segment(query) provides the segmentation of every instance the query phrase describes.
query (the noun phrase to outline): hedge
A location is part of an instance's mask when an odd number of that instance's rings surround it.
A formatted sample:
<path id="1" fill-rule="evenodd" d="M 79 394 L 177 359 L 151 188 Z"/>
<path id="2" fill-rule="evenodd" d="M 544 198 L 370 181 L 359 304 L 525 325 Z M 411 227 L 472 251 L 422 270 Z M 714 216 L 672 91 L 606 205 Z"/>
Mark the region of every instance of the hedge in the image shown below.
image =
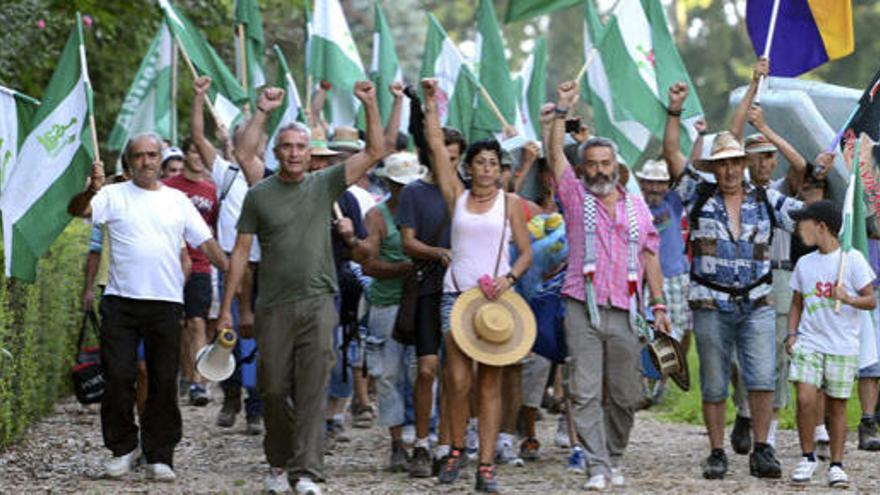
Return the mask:
<path id="1" fill-rule="evenodd" d="M 36 283 L 26 284 L 0 276 L 0 450 L 22 438 L 28 427 L 42 416 L 50 412 L 56 400 L 72 393 L 68 371 L 72 364 L 81 316 L 80 296 L 83 280 L 83 271 L 89 228 L 83 221 L 74 220 L 39 262 Z"/>

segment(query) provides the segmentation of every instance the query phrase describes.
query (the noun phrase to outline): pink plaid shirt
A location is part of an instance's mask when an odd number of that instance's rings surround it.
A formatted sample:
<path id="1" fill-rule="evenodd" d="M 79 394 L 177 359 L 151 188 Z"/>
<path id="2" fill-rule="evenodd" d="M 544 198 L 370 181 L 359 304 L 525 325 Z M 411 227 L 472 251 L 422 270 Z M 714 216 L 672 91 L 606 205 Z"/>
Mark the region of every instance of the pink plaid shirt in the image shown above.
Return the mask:
<path id="1" fill-rule="evenodd" d="M 597 200 L 597 215 L 596 238 L 598 242 L 596 271 L 593 278 L 596 302 L 599 307 L 609 305 L 629 311 L 630 297 L 627 280 L 627 265 L 629 230 L 626 208 L 626 191 L 618 186 L 620 197 L 615 206 L 616 213 L 613 221 L 602 202 Z M 562 291 L 563 296 L 585 303 L 585 279 L 583 272 L 585 249 L 583 207 L 584 195 L 589 194 L 582 181 L 575 176 L 571 167 L 567 166 L 557 187 L 557 193 L 563 207 L 569 246 L 568 267 Z M 633 196 L 633 201 L 639 226 L 639 252 L 648 251 L 657 253 L 659 249 L 659 236 L 653 225 L 652 215 L 641 197 Z M 637 289 L 641 292 L 644 267 L 640 256 L 638 262 L 639 279 Z"/>

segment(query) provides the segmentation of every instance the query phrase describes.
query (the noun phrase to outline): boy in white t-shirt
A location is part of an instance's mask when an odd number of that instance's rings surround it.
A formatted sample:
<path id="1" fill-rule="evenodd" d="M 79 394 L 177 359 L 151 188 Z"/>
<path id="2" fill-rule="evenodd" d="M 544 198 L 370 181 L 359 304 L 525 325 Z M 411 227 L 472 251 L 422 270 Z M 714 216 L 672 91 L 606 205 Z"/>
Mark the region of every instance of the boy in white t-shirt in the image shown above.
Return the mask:
<path id="1" fill-rule="evenodd" d="M 789 380 L 795 383 L 797 395 L 797 423 L 803 457 L 792 473 L 792 482 L 809 482 L 818 464 L 814 453 L 814 432 L 817 421 L 817 395 L 822 388 L 826 397 L 826 411 L 831 440 L 831 462 L 828 472 L 829 486 L 844 488 L 848 486 L 848 478 L 843 468 L 842 461 L 846 432 L 846 406 L 859 366 L 859 329 L 862 310 L 872 310 L 876 306 L 872 283 L 876 275 L 862 254 L 856 250 L 846 251 L 843 275 L 838 281 L 842 250 L 837 237 L 842 221 L 841 209 L 829 201 L 823 199 L 790 214 L 798 222 L 797 230 L 805 246 L 816 246 L 818 250 L 799 259 L 793 273 L 790 284 L 793 294 L 786 348 L 791 356 Z"/>

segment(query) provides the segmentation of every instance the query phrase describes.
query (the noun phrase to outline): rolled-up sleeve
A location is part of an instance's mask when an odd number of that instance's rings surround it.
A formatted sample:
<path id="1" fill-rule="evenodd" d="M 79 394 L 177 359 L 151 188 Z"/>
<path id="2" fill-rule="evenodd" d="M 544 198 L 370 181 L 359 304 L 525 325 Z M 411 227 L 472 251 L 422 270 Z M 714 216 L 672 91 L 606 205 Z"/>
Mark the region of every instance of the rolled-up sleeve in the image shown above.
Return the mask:
<path id="1" fill-rule="evenodd" d="M 771 188 L 766 190 L 768 200 L 773 210 L 776 220 L 777 225 L 784 230 L 790 233 L 794 232 L 797 223 L 791 218 L 790 213 L 795 210 L 801 209 L 805 204 L 801 201 L 797 200 L 785 195 L 774 189 Z"/>

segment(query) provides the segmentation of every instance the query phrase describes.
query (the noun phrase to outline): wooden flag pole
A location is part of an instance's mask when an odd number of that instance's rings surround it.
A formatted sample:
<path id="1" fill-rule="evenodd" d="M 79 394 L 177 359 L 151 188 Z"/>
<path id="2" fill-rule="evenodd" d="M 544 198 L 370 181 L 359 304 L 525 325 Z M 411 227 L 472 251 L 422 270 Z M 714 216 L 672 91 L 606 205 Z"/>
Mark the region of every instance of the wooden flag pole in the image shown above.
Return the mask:
<path id="1" fill-rule="evenodd" d="M 481 93 L 486 102 L 501 124 L 503 129 L 509 127 L 509 124 L 484 86 L 480 83 L 479 85 Z"/>
<path id="2" fill-rule="evenodd" d="M 189 57 L 183 44 L 179 42 L 178 38 L 175 34 L 175 39 L 178 43 L 182 56 L 192 75 L 194 82 L 199 76 L 197 70 Z M 216 123 L 221 126 L 223 125 L 222 120 L 221 121 L 208 95 L 205 95 L 205 103 L 208 109 Z"/>
<path id="3" fill-rule="evenodd" d="M 171 99 L 170 103 L 171 113 L 171 141 L 173 145 L 178 146 L 178 116 L 177 112 L 178 82 L 178 44 L 176 39 L 172 39 L 171 56 Z"/>
<path id="4" fill-rule="evenodd" d="M 846 267 L 846 263 L 847 253 L 841 250 L 841 259 L 840 261 L 837 279 L 838 281 L 835 287 L 843 287 L 843 278 L 845 273 Z M 836 299 L 834 307 L 834 313 L 839 314 L 842 304 L 842 300 Z"/>
<path id="5" fill-rule="evenodd" d="M 852 157 L 850 174 L 852 182 L 856 175 L 860 173 L 860 149 L 861 139 L 859 138 L 855 144 Z M 843 287 L 843 284 L 846 264 L 847 252 L 841 248 L 841 256 L 838 273 L 836 287 Z M 849 224 L 849 234 L 850 239 L 849 244 L 851 250 L 852 248 L 852 242 L 854 223 L 851 218 Z M 842 305 L 842 301 L 836 298 L 834 308 L 834 312 L 839 313 Z M 851 195 L 847 194 L 845 201 L 855 202 L 855 194 Z M 849 205 L 851 212 L 851 216 L 854 209 L 853 205 Z M 848 206 L 844 203 L 844 212 Z M 851 184 L 847 187 L 853 187 L 855 184 Z M 844 219 L 847 217 L 844 214 Z"/>
<path id="6" fill-rule="evenodd" d="M 771 15 L 764 51 L 762 57 L 769 60 L 772 45 L 774 37 L 780 3 L 780 0 L 774 0 Z M 760 102 L 763 91 L 765 80 L 765 76 L 760 76 L 756 93 L 754 100 L 754 104 L 760 104 Z"/>
<path id="7" fill-rule="evenodd" d="M 248 70 L 246 50 L 245 28 L 244 24 L 238 24 L 237 28 L 238 38 L 238 46 L 240 54 L 241 68 L 241 80 L 243 88 L 246 94 L 248 91 Z"/>
<path id="8" fill-rule="evenodd" d="M 587 55 L 585 63 L 580 70 L 575 79 L 576 84 L 579 86 L 581 80 L 589 68 L 592 64 L 598 52 L 594 46 L 588 55 Z"/>
<path id="9" fill-rule="evenodd" d="M 89 113 L 89 121 L 91 141 L 96 161 L 100 161 L 100 154 L 95 117 L 94 116 L 94 106 L 90 104 Z M 88 68 L 84 44 L 83 43 L 82 37 L 80 37 L 79 52 L 81 65 L 80 69 L 83 73 L 85 83 L 88 87 L 89 101 L 91 101 L 93 92 L 91 83 L 88 72 Z M 77 22 L 80 23 L 79 29 L 81 30 L 81 21 L 78 12 L 77 15 Z"/>

